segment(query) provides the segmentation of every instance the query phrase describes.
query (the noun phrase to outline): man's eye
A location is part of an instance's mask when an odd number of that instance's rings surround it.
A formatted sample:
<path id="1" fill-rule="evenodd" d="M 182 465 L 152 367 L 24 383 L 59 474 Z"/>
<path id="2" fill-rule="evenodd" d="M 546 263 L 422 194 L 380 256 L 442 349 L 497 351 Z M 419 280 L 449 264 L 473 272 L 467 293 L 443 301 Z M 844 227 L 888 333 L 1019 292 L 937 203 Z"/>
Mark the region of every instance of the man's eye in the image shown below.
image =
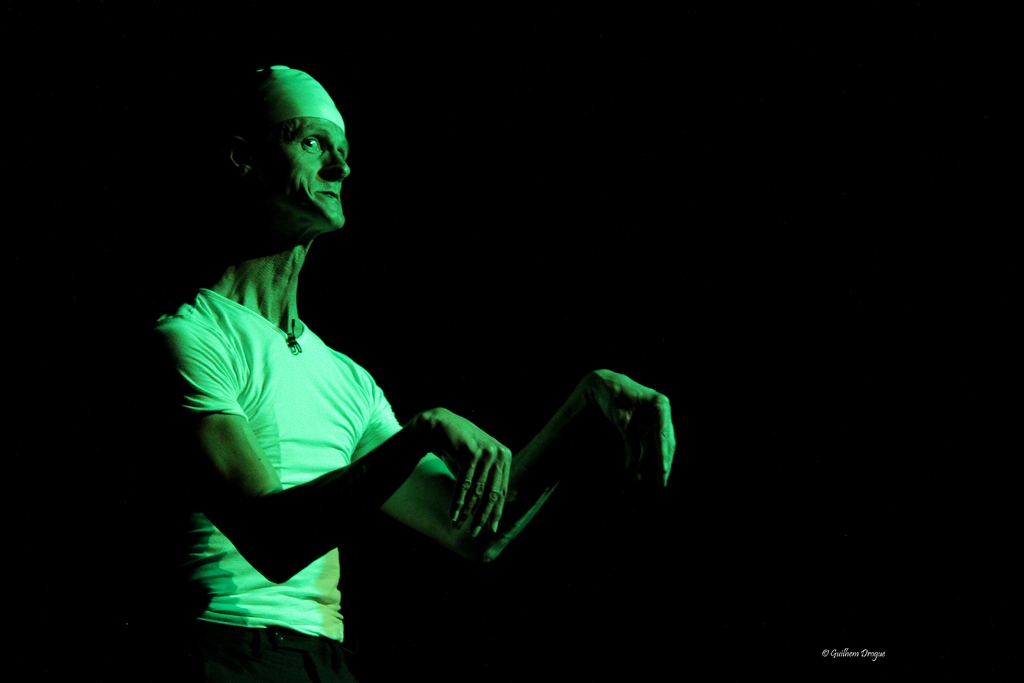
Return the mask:
<path id="1" fill-rule="evenodd" d="M 322 150 L 318 139 L 314 137 L 310 137 L 302 140 L 301 145 L 304 150 L 313 153 L 319 154 Z"/>

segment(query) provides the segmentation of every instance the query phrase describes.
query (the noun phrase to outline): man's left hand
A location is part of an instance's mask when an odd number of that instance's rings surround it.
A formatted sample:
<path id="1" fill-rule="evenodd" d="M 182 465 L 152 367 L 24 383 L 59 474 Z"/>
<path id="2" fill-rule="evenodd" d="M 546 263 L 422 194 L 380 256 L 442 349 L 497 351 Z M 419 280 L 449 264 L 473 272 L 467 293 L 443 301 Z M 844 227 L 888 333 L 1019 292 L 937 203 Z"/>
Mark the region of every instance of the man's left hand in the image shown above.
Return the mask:
<path id="1" fill-rule="evenodd" d="M 638 481 L 652 479 L 660 481 L 663 486 L 667 484 L 676 445 L 668 397 L 634 381 L 627 376 L 607 370 L 597 370 L 589 374 L 584 381 L 588 398 L 616 428 L 623 437 L 627 456 L 626 466 L 633 478 Z"/>

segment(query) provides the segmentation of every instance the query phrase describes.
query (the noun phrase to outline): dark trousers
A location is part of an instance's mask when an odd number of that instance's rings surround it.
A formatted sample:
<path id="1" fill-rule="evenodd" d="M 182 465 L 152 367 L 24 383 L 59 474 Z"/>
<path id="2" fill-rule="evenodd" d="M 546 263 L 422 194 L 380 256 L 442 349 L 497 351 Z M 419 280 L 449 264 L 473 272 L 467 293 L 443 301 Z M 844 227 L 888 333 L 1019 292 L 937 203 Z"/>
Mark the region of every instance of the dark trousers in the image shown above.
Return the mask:
<path id="1" fill-rule="evenodd" d="M 195 681 L 206 683 L 359 683 L 350 671 L 346 662 L 344 645 L 331 639 L 306 635 L 280 627 L 256 628 L 244 628 L 197 621 L 192 666 Z"/>

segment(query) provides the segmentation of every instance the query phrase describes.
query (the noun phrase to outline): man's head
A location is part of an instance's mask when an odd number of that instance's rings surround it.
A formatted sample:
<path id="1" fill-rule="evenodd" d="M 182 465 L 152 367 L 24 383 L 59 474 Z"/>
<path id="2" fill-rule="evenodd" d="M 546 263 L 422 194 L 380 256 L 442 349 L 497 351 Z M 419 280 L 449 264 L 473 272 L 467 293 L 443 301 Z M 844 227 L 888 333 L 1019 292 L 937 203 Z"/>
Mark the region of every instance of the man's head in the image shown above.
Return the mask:
<path id="1" fill-rule="evenodd" d="M 348 148 L 343 120 L 334 103 L 320 84 L 303 72 L 281 66 L 258 72 L 255 87 L 244 97 L 248 134 L 231 136 L 226 149 L 231 172 L 239 178 L 244 200 L 258 210 L 261 217 L 268 219 L 275 237 L 293 244 L 308 243 L 316 235 L 340 229 L 345 221 L 340 199 L 342 180 L 351 172 L 347 164 Z"/>

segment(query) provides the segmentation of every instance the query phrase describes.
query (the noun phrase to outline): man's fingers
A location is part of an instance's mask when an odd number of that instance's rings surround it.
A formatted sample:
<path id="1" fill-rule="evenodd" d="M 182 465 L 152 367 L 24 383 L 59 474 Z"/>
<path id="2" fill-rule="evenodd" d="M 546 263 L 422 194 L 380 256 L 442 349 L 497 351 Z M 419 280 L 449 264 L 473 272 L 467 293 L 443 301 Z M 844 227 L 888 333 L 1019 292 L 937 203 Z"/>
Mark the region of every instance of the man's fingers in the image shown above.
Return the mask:
<path id="1" fill-rule="evenodd" d="M 473 455 L 471 470 L 472 476 L 467 478 L 463 485 L 465 492 L 465 502 L 459 519 L 455 528 L 461 528 L 465 522 L 469 521 L 472 525 L 484 497 L 487 478 L 493 462 L 493 455 L 485 448 Z"/>
<path id="2" fill-rule="evenodd" d="M 664 485 L 667 473 L 664 455 L 665 450 L 663 440 L 660 434 L 651 434 L 644 440 L 642 462 L 638 468 L 637 480 L 647 479 L 651 482 L 658 482 Z"/>
<path id="3" fill-rule="evenodd" d="M 475 526 L 473 530 L 475 536 L 481 524 L 480 512 L 485 508 L 488 498 L 489 485 L 497 458 L 496 449 L 490 446 L 483 448 L 479 456 L 479 464 L 475 472 L 474 481 L 471 490 L 471 509 L 467 511 L 467 517 Z"/>
<path id="4" fill-rule="evenodd" d="M 480 491 L 478 502 L 480 511 L 471 535 L 476 537 L 483 528 L 489 526 L 493 531 L 497 532 L 497 524 L 501 517 L 508 490 L 508 485 L 512 454 L 510 450 L 499 444 L 493 450 L 487 452 L 486 459 L 490 465 L 486 481 Z"/>
<path id="5" fill-rule="evenodd" d="M 511 456 L 511 452 L 502 445 L 485 447 L 474 459 L 471 478 L 462 479 L 457 483 L 453 506 L 460 508 L 456 516 L 453 511 L 453 526 L 460 530 L 468 521 L 473 537 L 477 536 L 486 525 L 494 529 L 501 517 L 507 495 Z"/>
<path id="6" fill-rule="evenodd" d="M 459 519 L 462 514 L 466 501 L 467 495 L 472 486 L 476 465 L 476 461 L 471 461 L 469 465 L 464 472 L 460 473 L 460 477 L 454 493 L 452 507 L 450 511 L 453 525 L 459 526 Z"/>
<path id="7" fill-rule="evenodd" d="M 499 489 L 500 497 L 496 504 L 492 517 L 491 526 L 493 532 L 497 534 L 500 520 L 503 514 L 504 505 L 507 499 L 510 478 L 512 454 L 511 451 L 506 450 L 506 457 L 500 479 L 500 491 Z"/>
<path id="8" fill-rule="evenodd" d="M 465 520 L 470 523 L 471 531 L 479 526 L 479 514 L 480 510 L 483 506 L 485 498 L 486 480 L 482 478 L 491 468 L 477 468 L 477 474 L 481 476 L 474 482 L 469 495 L 469 501 L 465 510 Z"/>
<path id="9" fill-rule="evenodd" d="M 481 490 L 478 481 L 468 482 L 469 486 L 466 490 L 466 499 L 455 528 L 460 529 L 468 522 L 472 525 L 473 519 L 475 518 L 480 497 L 479 491 Z M 478 475 L 480 471 L 478 467 L 477 471 Z"/>
<path id="10" fill-rule="evenodd" d="M 671 419 L 670 410 L 666 403 L 666 407 L 662 414 L 662 455 L 664 466 L 664 472 L 663 485 L 667 486 L 667 482 L 669 477 L 676 447 L 676 442 L 674 432 L 674 427 Z"/>
<path id="11" fill-rule="evenodd" d="M 639 461 L 631 472 L 636 481 L 647 479 L 666 487 L 675 449 L 675 440 L 669 401 L 664 395 L 657 394 L 649 409 L 643 422 Z"/>
<path id="12" fill-rule="evenodd" d="M 673 426 L 671 418 L 671 408 L 667 397 L 659 395 L 657 403 L 658 414 L 657 431 L 658 448 L 656 452 L 659 458 L 660 480 L 663 486 L 667 485 L 676 446 Z"/>
<path id="13" fill-rule="evenodd" d="M 493 508 L 490 512 L 490 516 L 482 521 L 482 526 L 488 526 L 494 533 L 498 533 L 499 523 L 503 514 L 504 506 L 507 499 L 511 467 L 512 454 L 508 449 L 503 447 L 498 462 L 495 467 L 495 476 L 490 491 L 490 499 L 493 503 Z"/>
<path id="14" fill-rule="evenodd" d="M 453 526 L 457 526 L 460 517 L 463 517 L 462 513 L 465 503 L 468 487 L 472 482 L 460 476 L 460 478 L 457 482 L 454 491 L 450 511 L 450 515 L 452 520 Z"/>
<path id="15" fill-rule="evenodd" d="M 475 526 L 472 531 L 472 535 L 476 537 L 484 526 L 487 525 L 496 506 L 502 498 L 501 485 L 501 465 L 499 464 L 490 468 L 490 472 L 485 486 L 481 488 L 482 494 L 480 502 L 482 509 L 479 515 Z"/>
<path id="16" fill-rule="evenodd" d="M 503 514 L 503 510 L 506 497 L 506 493 L 496 489 L 492 494 L 496 497 L 494 509 L 490 518 L 489 526 L 494 533 L 497 533 L 500 520 Z M 507 492 L 507 485 L 505 489 Z"/>

